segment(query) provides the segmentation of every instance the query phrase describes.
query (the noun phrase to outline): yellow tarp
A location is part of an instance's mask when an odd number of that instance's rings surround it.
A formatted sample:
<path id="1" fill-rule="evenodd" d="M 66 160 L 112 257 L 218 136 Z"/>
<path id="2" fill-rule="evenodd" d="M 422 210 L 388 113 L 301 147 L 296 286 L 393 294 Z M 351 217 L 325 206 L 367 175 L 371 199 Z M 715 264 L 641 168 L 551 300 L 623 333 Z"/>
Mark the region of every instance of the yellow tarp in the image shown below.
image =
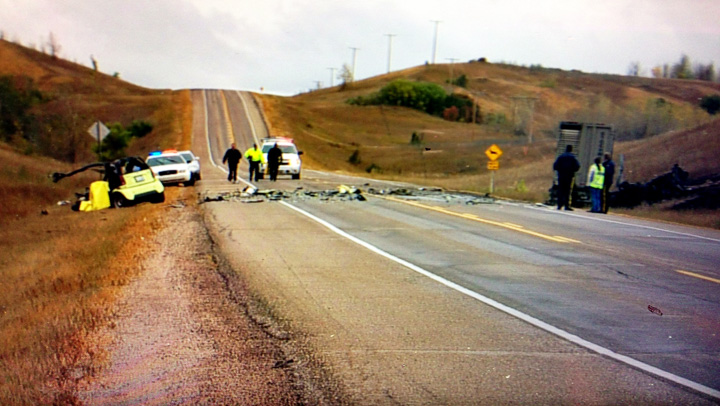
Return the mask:
<path id="1" fill-rule="evenodd" d="M 91 211 L 104 209 L 110 207 L 109 187 L 108 182 L 102 181 L 97 181 L 92 183 L 91 184 L 89 190 L 89 201 L 81 201 L 79 209 L 81 211 Z"/>

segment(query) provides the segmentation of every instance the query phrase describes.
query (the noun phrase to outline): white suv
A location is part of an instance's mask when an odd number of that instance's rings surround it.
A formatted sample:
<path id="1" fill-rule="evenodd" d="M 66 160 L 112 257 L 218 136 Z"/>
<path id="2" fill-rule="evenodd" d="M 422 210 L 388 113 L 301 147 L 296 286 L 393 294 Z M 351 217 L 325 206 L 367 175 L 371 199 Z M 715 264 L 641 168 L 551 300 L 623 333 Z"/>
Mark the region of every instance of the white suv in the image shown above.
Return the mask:
<path id="1" fill-rule="evenodd" d="M 300 157 L 303 153 L 302 151 L 298 151 L 293 139 L 289 138 L 275 137 L 277 138 L 263 138 L 261 141 L 261 150 L 265 161 L 260 164 L 260 169 L 261 179 L 267 171 L 267 153 L 276 143 L 282 152 L 282 161 L 278 169 L 278 175 L 285 174 L 291 175 L 292 179 L 300 179 L 301 169 L 302 163 Z"/>

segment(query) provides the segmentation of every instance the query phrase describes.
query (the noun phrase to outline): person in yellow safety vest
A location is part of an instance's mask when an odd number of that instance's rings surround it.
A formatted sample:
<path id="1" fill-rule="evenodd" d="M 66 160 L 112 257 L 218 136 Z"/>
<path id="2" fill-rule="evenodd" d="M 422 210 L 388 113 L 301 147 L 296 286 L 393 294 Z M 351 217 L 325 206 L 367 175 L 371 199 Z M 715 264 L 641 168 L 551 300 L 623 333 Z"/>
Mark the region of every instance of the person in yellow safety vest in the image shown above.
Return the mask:
<path id="1" fill-rule="evenodd" d="M 253 173 L 255 174 L 253 179 L 257 182 L 259 179 L 259 175 L 260 163 L 264 161 L 262 151 L 258 149 L 256 144 L 252 144 L 254 145 L 246 151 L 244 155 L 249 163 L 249 176 L 248 180 L 251 181 L 253 178 Z"/>
<path id="2" fill-rule="evenodd" d="M 594 161 L 594 165 L 591 165 L 588 174 L 588 185 L 590 185 L 592 205 L 590 212 L 597 213 L 602 213 L 602 193 L 604 186 L 605 169 L 601 164 L 601 157 L 596 157 Z"/>

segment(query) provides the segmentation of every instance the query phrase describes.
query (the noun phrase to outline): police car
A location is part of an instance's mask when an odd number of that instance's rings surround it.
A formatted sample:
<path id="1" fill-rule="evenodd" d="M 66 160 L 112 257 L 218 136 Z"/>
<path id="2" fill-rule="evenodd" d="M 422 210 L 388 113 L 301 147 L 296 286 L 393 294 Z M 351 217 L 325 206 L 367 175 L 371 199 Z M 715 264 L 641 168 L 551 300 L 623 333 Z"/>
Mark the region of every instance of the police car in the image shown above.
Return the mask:
<path id="1" fill-rule="evenodd" d="M 191 186 L 195 184 L 195 179 L 192 175 L 190 167 L 184 157 L 175 150 L 167 150 L 163 151 L 154 151 L 150 153 L 146 160 L 147 165 L 149 166 L 155 176 L 164 184 L 177 184 L 182 183 L 187 186 Z"/>
<path id="2" fill-rule="evenodd" d="M 191 172 L 191 176 L 193 177 L 195 181 L 201 180 L 200 158 L 194 155 L 193 151 L 188 150 L 184 151 L 180 151 L 179 154 L 183 156 L 186 161 L 187 162 Z"/>
<path id="3" fill-rule="evenodd" d="M 264 174 L 268 173 L 267 168 L 268 168 L 267 161 L 268 152 L 276 143 L 282 152 L 282 160 L 278 170 L 278 175 L 286 174 L 287 175 L 291 175 L 292 179 L 300 179 L 302 163 L 300 157 L 303 153 L 302 151 L 298 151 L 293 139 L 282 137 L 274 137 L 270 138 L 263 138 L 261 141 L 261 150 L 265 161 L 260 164 L 260 177 L 262 178 Z"/>

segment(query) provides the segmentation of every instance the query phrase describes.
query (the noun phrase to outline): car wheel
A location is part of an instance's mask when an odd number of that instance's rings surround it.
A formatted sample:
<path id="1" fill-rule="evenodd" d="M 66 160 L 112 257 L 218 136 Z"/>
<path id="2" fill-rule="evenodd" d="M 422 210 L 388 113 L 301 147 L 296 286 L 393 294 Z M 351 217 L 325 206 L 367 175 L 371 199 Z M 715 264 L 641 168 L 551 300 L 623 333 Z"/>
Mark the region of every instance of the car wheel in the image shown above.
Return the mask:
<path id="1" fill-rule="evenodd" d="M 292 174 L 292 179 L 300 179 L 300 175 L 299 173 L 297 174 Z"/>
<path id="2" fill-rule="evenodd" d="M 155 204 L 163 203 L 165 200 L 165 196 L 164 192 L 154 195 L 151 199 L 151 202 Z"/>
<path id="3" fill-rule="evenodd" d="M 184 182 L 184 186 L 194 186 L 195 182 L 196 181 L 194 177 L 191 177 L 190 181 Z"/>
<path id="4" fill-rule="evenodd" d="M 127 200 L 122 193 L 113 193 L 112 196 L 112 206 L 116 208 L 124 208 L 129 206 L 131 202 Z"/>

